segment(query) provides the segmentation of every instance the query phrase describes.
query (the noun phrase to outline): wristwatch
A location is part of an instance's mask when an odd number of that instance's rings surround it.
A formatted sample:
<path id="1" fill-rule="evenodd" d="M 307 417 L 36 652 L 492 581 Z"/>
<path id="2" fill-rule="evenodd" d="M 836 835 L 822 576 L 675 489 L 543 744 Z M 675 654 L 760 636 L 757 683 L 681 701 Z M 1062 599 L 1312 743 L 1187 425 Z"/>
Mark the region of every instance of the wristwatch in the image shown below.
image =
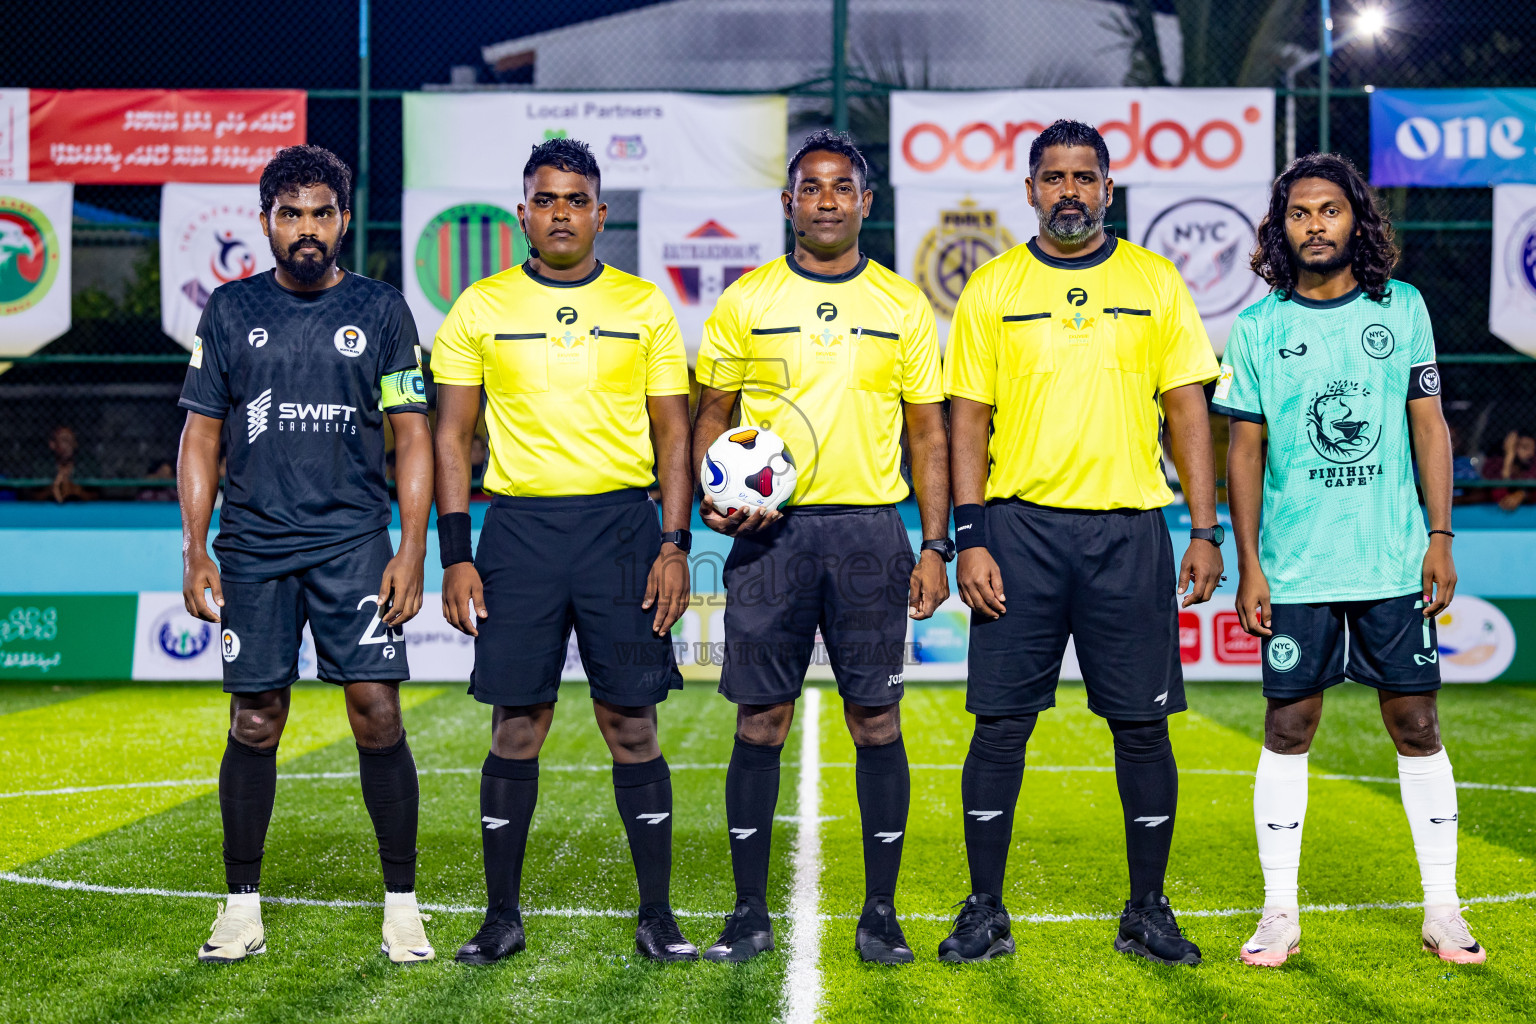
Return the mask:
<path id="1" fill-rule="evenodd" d="M 953 561 L 956 556 L 956 545 L 952 539 L 947 537 L 939 539 L 926 540 L 922 543 L 920 551 L 936 551 L 946 563 Z"/>
<path id="2" fill-rule="evenodd" d="M 1225 540 L 1225 529 L 1219 524 L 1212 528 L 1204 529 L 1191 529 L 1190 534 L 1191 540 L 1206 540 L 1219 548 Z"/>
<path id="3" fill-rule="evenodd" d="M 684 553 L 691 552 L 691 531 L 684 529 L 661 533 L 661 543 L 671 543 Z"/>

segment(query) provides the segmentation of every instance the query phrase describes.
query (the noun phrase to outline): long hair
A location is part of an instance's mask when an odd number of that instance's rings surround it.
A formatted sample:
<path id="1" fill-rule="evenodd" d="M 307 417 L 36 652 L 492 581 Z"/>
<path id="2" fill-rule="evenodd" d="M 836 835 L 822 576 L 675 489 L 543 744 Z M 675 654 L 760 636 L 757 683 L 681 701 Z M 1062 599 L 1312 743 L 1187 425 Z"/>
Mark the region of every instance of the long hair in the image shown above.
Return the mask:
<path id="1" fill-rule="evenodd" d="M 1285 226 L 1291 188 L 1301 178 L 1320 178 L 1340 186 L 1350 203 L 1357 235 L 1351 239 L 1353 276 L 1370 299 L 1383 304 L 1388 296 L 1391 274 L 1400 256 L 1391 224 L 1367 181 L 1347 158 L 1336 154 L 1312 154 L 1296 158 L 1273 183 L 1268 211 L 1257 229 L 1257 243 L 1250 260 L 1252 270 L 1287 298 L 1297 282 L 1297 268 Z"/>

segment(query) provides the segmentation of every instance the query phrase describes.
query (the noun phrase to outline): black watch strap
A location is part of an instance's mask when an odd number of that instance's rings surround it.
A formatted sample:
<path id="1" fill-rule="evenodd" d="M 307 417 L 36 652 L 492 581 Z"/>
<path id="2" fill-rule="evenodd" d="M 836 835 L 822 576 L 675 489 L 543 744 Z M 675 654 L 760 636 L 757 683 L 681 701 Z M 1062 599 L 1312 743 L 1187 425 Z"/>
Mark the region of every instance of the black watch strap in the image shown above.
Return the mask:
<path id="1" fill-rule="evenodd" d="M 1194 529 L 1190 531 L 1190 539 L 1205 540 L 1220 548 L 1225 538 L 1225 529 L 1219 524 L 1212 528 Z"/>
<path id="2" fill-rule="evenodd" d="M 936 551 L 945 562 L 952 562 L 956 556 L 956 545 L 952 539 L 946 537 L 940 539 L 924 540 L 919 551 Z"/>
<path id="3" fill-rule="evenodd" d="M 685 529 L 665 532 L 661 536 L 662 543 L 672 543 L 682 551 L 686 553 L 691 551 L 691 542 L 692 538 L 691 531 Z"/>

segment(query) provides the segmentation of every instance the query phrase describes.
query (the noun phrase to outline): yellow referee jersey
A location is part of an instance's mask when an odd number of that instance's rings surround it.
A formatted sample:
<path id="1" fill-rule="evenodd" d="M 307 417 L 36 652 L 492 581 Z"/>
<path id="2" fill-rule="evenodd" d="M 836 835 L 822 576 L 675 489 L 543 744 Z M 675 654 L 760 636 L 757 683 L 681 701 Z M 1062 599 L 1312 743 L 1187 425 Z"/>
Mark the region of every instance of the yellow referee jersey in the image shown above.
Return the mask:
<path id="1" fill-rule="evenodd" d="M 578 282 L 557 282 L 536 273 L 525 264 L 477 282 L 460 295 L 436 335 L 429 365 L 437 383 L 485 386 L 490 456 L 483 487 L 491 493 L 526 496 L 586 495 L 652 484 L 654 459 L 646 397 L 689 393 L 685 348 L 671 307 L 655 284 L 599 263 L 592 274 Z"/>
<path id="2" fill-rule="evenodd" d="M 904 499 L 910 491 L 900 473 L 903 402 L 918 404 L 942 401 L 941 359 L 930 304 L 916 286 L 863 256 L 854 270 L 839 276 L 816 275 L 801 268 L 790 255 L 755 269 L 727 287 L 707 321 L 696 370 L 700 385 L 739 393 L 743 423 L 769 426 L 783 437 L 799 471 L 796 489 L 786 504 L 886 505 Z"/>
<path id="3" fill-rule="evenodd" d="M 967 282 L 955 311 L 944 366 L 945 393 L 994 406 L 986 498 L 1016 498 L 1051 507 L 1098 509 L 1162 507 L 1173 500 L 1161 465 L 1159 395 L 1172 388 L 1214 380 L 1220 371 L 1192 298 L 1171 261 L 1111 235 L 1100 249 L 1079 259 L 1063 260 L 1042 252 L 1034 240 L 1013 248 L 978 269 Z"/>

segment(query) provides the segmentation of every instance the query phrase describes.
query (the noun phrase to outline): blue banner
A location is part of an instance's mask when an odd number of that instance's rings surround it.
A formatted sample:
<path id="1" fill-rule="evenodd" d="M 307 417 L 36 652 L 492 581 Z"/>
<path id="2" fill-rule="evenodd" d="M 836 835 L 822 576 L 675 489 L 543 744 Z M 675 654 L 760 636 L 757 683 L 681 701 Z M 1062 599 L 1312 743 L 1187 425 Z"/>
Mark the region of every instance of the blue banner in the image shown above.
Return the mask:
<path id="1" fill-rule="evenodd" d="M 1536 183 L 1536 89 L 1377 90 L 1370 95 L 1371 183 L 1378 186 L 1456 186 L 1479 187 L 1505 183 Z"/>

